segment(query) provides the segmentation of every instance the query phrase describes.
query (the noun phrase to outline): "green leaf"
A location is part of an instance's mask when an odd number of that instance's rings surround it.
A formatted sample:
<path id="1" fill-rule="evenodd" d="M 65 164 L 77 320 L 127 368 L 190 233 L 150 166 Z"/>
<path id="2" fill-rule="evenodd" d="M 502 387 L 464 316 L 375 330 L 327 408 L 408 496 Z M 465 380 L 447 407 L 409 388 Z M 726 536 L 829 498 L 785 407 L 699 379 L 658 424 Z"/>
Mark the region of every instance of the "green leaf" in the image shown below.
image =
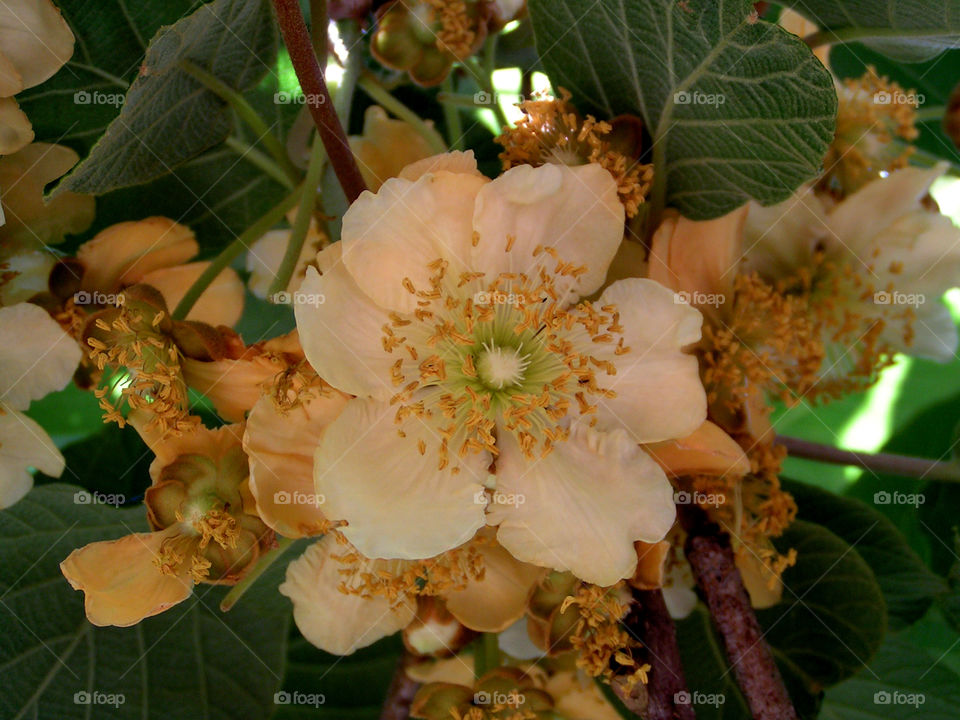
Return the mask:
<path id="1" fill-rule="evenodd" d="M 162 614 L 130 628 L 96 628 L 84 617 L 82 593 L 73 590 L 62 576 L 57 564 L 78 546 L 147 529 L 142 508 L 115 509 L 100 505 L 77 505 L 74 501 L 76 486 L 48 485 L 35 488 L 27 497 L 0 515 L 0 625 L 4 630 L 0 644 L 0 665 L 4 670 L 4 691 L 0 695 L 0 718 L 55 718 L 66 720 L 112 717 L 145 720 L 193 720 L 197 718 L 267 720 L 275 710 L 274 695 L 283 674 L 290 607 L 275 591 L 283 568 L 273 567 L 228 615 L 217 610 L 225 588 L 199 585 L 192 598 Z M 121 705 L 77 704 L 75 693 L 100 693 L 99 700 L 124 698 Z"/>
<path id="2" fill-rule="evenodd" d="M 569 89 L 577 103 L 606 119 L 625 113 L 641 116 L 653 137 L 655 183 L 652 200 L 657 210 L 665 201 L 693 219 L 707 219 L 725 214 L 752 199 L 768 206 L 786 199 L 800 185 L 816 175 L 834 132 L 837 101 L 831 76 L 799 38 L 768 22 L 756 20 L 750 0 L 677 2 L 673 0 L 599 0 L 593 4 L 569 0 L 530 0 L 529 5 L 541 58 L 554 86 Z"/>
<path id="3" fill-rule="evenodd" d="M 828 37 L 843 41 L 862 40 L 871 47 L 902 62 L 919 62 L 930 59 L 945 50 L 955 47 L 960 39 L 960 0 L 849 0 L 789 0 L 787 4 L 829 32 Z"/>
<path id="4" fill-rule="evenodd" d="M 936 597 L 946 589 L 944 582 L 927 567 L 891 521 L 871 507 L 857 500 L 840 496 L 805 484 L 782 479 L 783 487 L 795 497 L 801 519 L 822 525 L 850 544 L 871 568 L 884 595 L 892 627 L 903 627 L 921 618 Z"/>
<path id="5" fill-rule="evenodd" d="M 871 663 L 854 677 L 827 691 L 820 718 L 824 720 L 915 720 L 955 720 L 960 699 L 960 677 L 947 668 L 934 657 L 897 636 L 893 636 L 886 641 Z"/>
<path id="6" fill-rule="evenodd" d="M 67 190 L 81 193 L 102 194 L 114 189 L 143 183 L 165 175 L 182 163 L 227 138 L 233 126 L 232 115 L 224 102 L 178 66 L 181 61 L 188 59 L 235 89 L 248 90 L 268 71 L 276 52 L 277 35 L 269 6 L 264 0 L 215 0 L 171 26 L 161 28 L 150 43 L 141 69 L 126 95 L 122 110 L 84 160 L 57 187 L 56 192 Z"/>
<path id="7" fill-rule="evenodd" d="M 870 568 L 853 547 L 824 527 L 799 519 L 774 543 L 781 552 L 793 547 L 798 553 L 797 563 L 783 574 L 784 590 L 781 603 L 757 613 L 778 661 L 789 664 L 798 674 L 806 678 L 809 691 L 815 693 L 850 676 L 870 661 L 882 642 L 886 628 L 886 608 L 882 593 Z"/>

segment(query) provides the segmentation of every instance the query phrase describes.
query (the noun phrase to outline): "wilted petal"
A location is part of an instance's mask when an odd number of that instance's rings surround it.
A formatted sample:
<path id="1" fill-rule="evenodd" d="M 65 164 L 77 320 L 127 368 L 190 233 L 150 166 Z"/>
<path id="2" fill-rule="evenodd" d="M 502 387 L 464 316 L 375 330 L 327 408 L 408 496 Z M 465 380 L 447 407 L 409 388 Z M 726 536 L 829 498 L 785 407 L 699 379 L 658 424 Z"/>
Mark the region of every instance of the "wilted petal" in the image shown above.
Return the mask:
<path id="1" fill-rule="evenodd" d="M 192 592 L 192 581 L 187 577 L 162 573 L 154 561 L 160 551 L 161 545 L 167 537 L 180 531 L 177 525 L 164 532 L 138 533 L 111 541 L 96 542 L 75 550 L 60 564 L 61 571 L 73 587 L 85 593 L 85 609 L 88 620 L 94 625 L 127 627 L 160 613 L 189 597 Z"/>
<path id="2" fill-rule="evenodd" d="M 293 604 L 294 619 L 300 632 L 308 641 L 325 651 L 339 655 L 348 655 L 402 629 L 414 619 L 414 606 L 404 600 L 394 605 L 381 596 L 368 598 L 339 592 L 338 588 L 342 581 L 341 566 L 331 556 L 345 551 L 330 534 L 307 548 L 304 554 L 287 567 L 286 581 L 279 588 L 280 592 L 290 598 Z"/>
<path id="3" fill-rule="evenodd" d="M 302 537 L 316 535 L 326 527 L 322 501 L 314 487 L 314 452 L 327 426 L 339 415 L 349 398 L 336 390 L 315 388 L 313 394 L 296 407 L 285 411 L 278 409 L 272 396 L 265 395 L 255 405 L 247 421 L 244 437 L 244 446 L 250 461 L 250 490 L 255 499 L 259 516 L 270 528 L 287 537 Z"/>
<path id="4" fill-rule="evenodd" d="M 31 418 L 0 404 L 0 509 L 12 506 L 30 491 L 33 485 L 33 478 L 28 469 L 33 467 L 51 477 L 60 477 L 65 467 L 64 458 L 44 429 Z"/>
<path id="5" fill-rule="evenodd" d="M 396 407 L 384 402 L 356 399 L 350 401 L 336 420 L 327 428 L 317 450 L 314 469 L 317 492 L 325 496 L 324 512 L 330 520 L 346 520 L 348 524 L 341 532 L 367 557 L 415 559 L 430 558 L 468 541 L 484 523 L 483 485 L 490 460 L 487 453 L 471 453 L 460 461 L 452 451 L 449 465 L 439 470 L 438 429 L 421 418 L 410 417 L 400 424 L 395 423 Z"/>
<path id="6" fill-rule="evenodd" d="M 185 319 L 204 322 L 213 326 L 224 325 L 231 327 L 239 320 L 243 310 L 244 287 L 236 272 L 231 268 L 227 267 L 217 276 L 200 296 Z M 182 265 L 155 270 L 140 278 L 140 282 L 151 285 L 161 292 L 169 308 L 173 310 L 189 289 L 209 266 L 210 262 L 195 262 Z"/>
<path id="7" fill-rule="evenodd" d="M 595 163 L 576 167 L 549 164 L 535 168 L 524 164 L 511 169 L 487 185 L 478 195 L 473 223 L 480 240 L 472 252 L 471 269 L 486 272 L 488 280 L 503 272 L 523 273 L 535 278 L 539 267 L 554 272 L 557 262 L 548 253 L 533 256 L 538 247 L 552 248 L 560 261 L 588 268 L 577 280 L 558 281 L 558 287 L 574 287 L 571 302 L 600 288 L 623 237 L 624 209 L 618 198 L 616 183 L 608 172 Z"/>
<path id="8" fill-rule="evenodd" d="M 633 541 L 656 542 L 663 538 L 672 525 L 676 514 L 672 487 L 661 469 L 622 429 L 604 434 L 579 423 L 573 427 L 569 440 L 557 444 L 551 453 L 538 462 L 529 462 L 508 434 L 501 437 L 501 454 L 497 461 L 497 492 L 518 499 L 515 504 L 492 502 L 488 508 L 488 523 L 499 526 L 498 541 L 517 558 L 541 566 L 570 571 L 582 580 L 603 586 L 610 586 L 634 573 L 638 562 Z"/>
<path id="9" fill-rule="evenodd" d="M 0 402 L 16 410 L 26 410 L 32 401 L 39 399 L 51 392 L 63 389 L 70 381 L 83 353 L 79 346 L 41 307 L 28 303 L 21 303 L 12 306 L 0 308 Z"/>

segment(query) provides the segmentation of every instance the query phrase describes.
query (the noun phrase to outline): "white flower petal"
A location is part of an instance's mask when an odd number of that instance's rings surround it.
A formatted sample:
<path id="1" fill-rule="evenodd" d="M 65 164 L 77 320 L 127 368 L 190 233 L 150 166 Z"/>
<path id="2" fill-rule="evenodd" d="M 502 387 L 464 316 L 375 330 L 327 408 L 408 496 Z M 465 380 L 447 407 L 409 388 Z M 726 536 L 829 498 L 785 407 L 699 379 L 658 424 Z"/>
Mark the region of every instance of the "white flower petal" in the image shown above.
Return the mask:
<path id="1" fill-rule="evenodd" d="M 0 51 L 20 75 L 20 90 L 32 87 L 46 80 L 59 70 L 73 54 L 74 36 L 59 11 L 50 0 L 18 0 L 0 3 Z"/>
<path id="2" fill-rule="evenodd" d="M 390 369 L 396 358 L 384 350 L 382 327 L 390 322 L 387 312 L 373 303 L 359 288 L 340 259 L 341 243 L 335 243 L 320 253 L 317 260 L 323 276 L 310 266 L 298 292 L 300 298 L 315 298 L 317 303 L 298 302 L 294 305 L 297 327 L 305 355 L 312 366 L 324 380 L 341 391 L 356 395 L 387 399 L 396 392 L 390 383 Z"/>
<path id="3" fill-rule="evenodd" d="M 349 523 L 341 532 L 367 557 L 415 559 L 432 557 L 468 541 L 484 523 L 484 501 L 479 502 L 490 459 L 486 453 L 469 454 L 458 463 L 455 449 L 451 452 L 450 464 L 443 470 L 438 470 L 439 435 L 434 427 L 418 418 L 410 417 L 399 425 L 395 423 L 396 407 L 384 402 L 357 399 L 349 401 L 341 414 L 327 429 L 317 450 L 314 469 L 317 492 L 325 496 L 324 512 L 330 520 L 345 520 Z M 419 441 L 426 446 L 425 454 L 420 454 Z"/>
<path id="4" fill-rule="evenodd" d="M 290 598 L 293 603 L 294 619 L 299 630 L 308 641 L 325 651 L 340 655 L 348 655 L 402 629 L 414 619 L 415 610 L 411 603 L 403 601 L 393 607 L 384 597 L 363 598 L 357 595 L 348 595 L 337 590 L 343 579 L 339 572 L 342 566 L 330 556 L 344 551 L 329 534 L 310 546 L 303 555 L 287 567 L 286 580 L 279 588 L 280 592 Z"/>
<path id="5" fill-rule="evenodd" d="M 677 349 L 697 342 L 701 339 L 702 316 L 698 310 L 677 298 L 673 291 L 652 280 L 637 278 L 628 278 L 614 283 L 604 290 L 596 304 L 600 306 L 611 304 L 616 305 L 623 327 L 624 345 L 637 349 L 642 353 L 648 350 Z"/>
<path id="6" fill-rule="evenodd" d="M 0 308 L 0 402 L 16 410 L 26 410 L 30 402 L 64 387 L 69 383 L 82 355 L 79 345 L 40 307 L 26 302 L 12 306 Z"/>
<path id="7" fill-rule="evenodd" d="M 243 311 L 244 287 L 236 272 L 231 267 L 225 267 L 213 280 L 200 296 L 185 318 L 187 320 L 203 322 L 214 326 L 223 325 L 231 327 L 239 321 Z M 211 265 L 207 260 L 153 270 L 142 277 L 139 281 L 152 286 L 161 292 L 168 307 L 172 311 L 199 277 Z"/>
<path id="8" fill-rule="evenodd" d="M 453 151 L 432 156 L 407 165 L 400 173 L 398 177 L 406 180 L 415 181 L 427 173 L 442 171 L 480 176 L 473 150 Z"/>
<path id="9" fill-rule="evenodd" d="M 6 155 L 14 153 L 23 148 L 33 141 L 34 137 L 32 126 L 27 117 L 19 107 L 18 103 L 12 98 L 0 97 L 0 155 Z"/>
<path id="10" fill-rule="evenodd" d="M 497 493 L 524 499 L 514 504 L 491 503 L 488 510 L 488 523 L 499 526 L 498 541 L 517 558 L 533 564 L 570 572 L 588 582 L 607 587 L 633 575 L 637 564 L 634 541 L 656 542 L 664 537 L 676 517 L 672 486 L 659 466 L 622 430 L 602 434 L 578 422 L 572 429 L 569 440 L 556 445 L 552 453 L 540 461 L 527 461 L 509 433 L 500 439 L 501 453 L 497 461 Z"/>
<path id="11" fill-rule="evenodd" d="M 514 167 L 480 190 L 474 216 L 474 228 L 481 238 L 473 251 L 471 269 L 486 272 L 489 280 L 502 272 L 519 272 L 535 277 L 537 268 L 542 266 L 552 272 L 557 264 L 549 254 L 533 255 L 538 246 L 554 249 L 560 261 L 588 268 L 573 284 L 575 295 L 589 295 L 600 288 L 623 237 L 624 209 L 618 198 L 616 183 L 607 171 L 595 164 L 571 167 L 549 164 L 536 168 L 525 165 Z M 569 282 L 557 283 L 565 289 Z"/>
<path id="12" fill-rule="evenodd" d="M 414 182 L 397 178 L 387 180 L 376 194 L 364 192 L 344 215 L 342 233 L 343 261 L 360 288 L 379 305 L 388 310 L 410 313 L 417 307 L 418 298 L 404 287 L 403 279 L 408 278 L 419 291 L 432 288 L 429 279 L 437 273 L 428 266 L 439 258 L 448 259 L 453 277 L 467 267 L 470 255 L 473 210 L 477 194 L 489 180 L 477 175 L 436 171 L 422 176 Z"/>
<path id="13" fill-rule="evenodd" d="M 9 408 L 0 406 L 0 509 L 8 507 L 20 500 L 33 487 L 33 478 L 28 468 L 33 467 L 51 477 L 59 477 L 64 470 L 65 462 L 63 457 L 43 428 L 29 417 Z"/>

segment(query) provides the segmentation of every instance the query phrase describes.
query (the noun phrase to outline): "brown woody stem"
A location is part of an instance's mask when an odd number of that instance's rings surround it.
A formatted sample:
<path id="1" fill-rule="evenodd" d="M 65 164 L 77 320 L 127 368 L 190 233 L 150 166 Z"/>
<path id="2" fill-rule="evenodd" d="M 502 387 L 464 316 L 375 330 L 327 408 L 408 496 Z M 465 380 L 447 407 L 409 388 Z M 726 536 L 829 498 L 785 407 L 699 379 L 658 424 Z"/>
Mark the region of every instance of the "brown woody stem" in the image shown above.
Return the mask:
<path id="1" fill-rule="evenodd" d="M 407 675 L 406 670 L 412 661 L 410 655 L 405 653 L 399 661 L 394 675 L 387 693 L 386 699 L 379 720 L 409 720 L 411 704 L 421 684 L 413 680 Z"/>
<path id="2" fill-rule="evenodd" d="M 347 199 L 350 204 L 367 188 L 336 112 L 297 0 L 273 0 L 279 26 L 297 76 L 307 101 L 307 105 L 315 123 L 331 164 Z"/>
<path id="3" fill-rule="evenodd" d="M 797 720 L 797 715 L 771 651 L 765 640 L 735 562 L 728 535 L 722 533 L 717 525 L 708 522 L 703 512 L 697 508 L 684 507 L 681 520 L 688 534 L 685 551 L 698 584 L 706 598 L 710 614 L 723 639 L 728 658 L 755 720 Z"/>

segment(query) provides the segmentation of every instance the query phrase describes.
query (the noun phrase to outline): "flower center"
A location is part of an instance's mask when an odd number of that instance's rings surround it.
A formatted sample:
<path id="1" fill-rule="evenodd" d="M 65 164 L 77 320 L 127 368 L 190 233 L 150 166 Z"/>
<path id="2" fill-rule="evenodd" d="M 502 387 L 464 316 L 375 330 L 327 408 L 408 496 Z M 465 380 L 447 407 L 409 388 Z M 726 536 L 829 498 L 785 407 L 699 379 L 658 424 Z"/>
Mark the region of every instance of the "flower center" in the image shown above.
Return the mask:
<path id="1" fill-rule="evenodd" d="M 530 363 L 530 354 L 521 354 L 521 349 L 507 346 L 501 346 L 490 343 L 483 343 L 483 350 L 479 355 L 476 366 L 478 377 L 483 384 L 491 389 L 501 390 L 507 387 L 519 386 L 523 382 L 524 374 Z"/>

